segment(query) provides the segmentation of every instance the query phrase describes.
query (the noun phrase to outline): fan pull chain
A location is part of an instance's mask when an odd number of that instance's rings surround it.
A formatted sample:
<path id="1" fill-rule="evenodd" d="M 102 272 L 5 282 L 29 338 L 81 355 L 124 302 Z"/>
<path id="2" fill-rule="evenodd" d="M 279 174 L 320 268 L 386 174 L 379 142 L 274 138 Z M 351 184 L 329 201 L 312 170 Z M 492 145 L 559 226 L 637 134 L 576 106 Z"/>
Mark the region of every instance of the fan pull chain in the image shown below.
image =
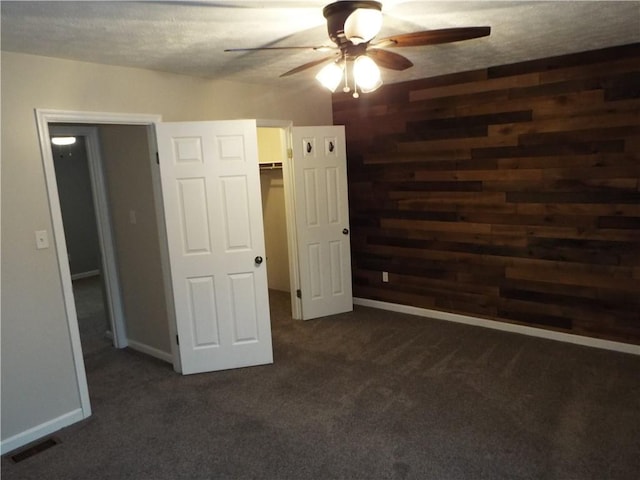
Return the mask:
<path id="1" fill-rule="evenodd" d="M 351 91 L 351 90 L 348 83 L 348 64 L 345 58 L 344 63 L 344 83 L 343 92 L 347 93 Z"/>
<path id="2" fill-rule="evenodd" d="M 357 83 L 355 75 L 354 76 L 353 80 L 354 90 L 352 95 L 355 99 L 359 98 L 360 95 L 358 91 Z"/>

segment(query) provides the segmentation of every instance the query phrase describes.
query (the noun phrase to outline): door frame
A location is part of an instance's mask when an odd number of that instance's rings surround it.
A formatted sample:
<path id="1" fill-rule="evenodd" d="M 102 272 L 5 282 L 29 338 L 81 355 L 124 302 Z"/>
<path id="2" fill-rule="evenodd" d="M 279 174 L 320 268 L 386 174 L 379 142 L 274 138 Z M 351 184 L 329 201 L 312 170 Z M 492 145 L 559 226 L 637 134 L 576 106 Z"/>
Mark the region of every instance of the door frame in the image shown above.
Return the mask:
<path id="1" fill-rule="evenodd" d="M 52 225 L 52 235 L 55 246 L 58 265 L 63 294 L 63 300 L 71 344 L 72 356 L 79 393 L 82 418 L 91 416 L 91 408 L 75 304 L 59 198 L 49 130 L 51 124 L 99 124 L 144 125 L 150 127 L 161 120 L 161 116 L 153 114 L 126 114 L 102 112 L 89 112 L 43 109 L 35 109 L 36 123 L 40 146 Z M 89 167 L 95 171 L 91 174 L 95 200 L 101 202 L 106 199 L 106 192 L 98 177 L 102 176 L 101 167 L 90 167 L 99 156 L 99 149 L 97 141 L 97 129 L 94 128 L 95 137 L 88 136 L 87 153 L 91 158 Z M 114 322 L 114 343 L 117 348 L 126 348 L 126 330 L 118 322 Z M 115 296 L 121 302 L 119 288 L 111 291 L 111 302 Z M 108 213 L 108 209 L 96 207 L 100 216 Z M 99 227 L 99 237 L 110 229 Z M 99 224 L 103 221 L 102 217 L 97 219 Z M 109 259 L 115 261 L 115 255 Z M 115 279 L 110 278 L 109 283 Z"/>

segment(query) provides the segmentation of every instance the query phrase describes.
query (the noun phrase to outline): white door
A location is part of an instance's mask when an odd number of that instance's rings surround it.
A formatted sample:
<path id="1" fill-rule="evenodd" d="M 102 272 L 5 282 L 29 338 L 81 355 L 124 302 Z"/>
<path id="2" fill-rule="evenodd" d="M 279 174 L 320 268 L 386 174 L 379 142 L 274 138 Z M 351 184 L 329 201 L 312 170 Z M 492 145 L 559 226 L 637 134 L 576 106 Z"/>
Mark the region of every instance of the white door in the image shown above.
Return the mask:
<path id="1" fill-rule="evenodd" d="M 302 316 L 304 320 L 353 310 L 349 228 L 345 137 L 343 125 L 322 127 L 293 127 L 292 133 L 296 223 L 300 277 L 300 295 L 302 306 Z"/>
<path id="2" fill-rule="evenodd" d="M 273 363 L 266 266 L 262 260 L 265 255 L 258 160 L 256 122 L 251 120 L 157 124 L 157 137 L 170 266 L 182 373 L 187 374 Z"/>

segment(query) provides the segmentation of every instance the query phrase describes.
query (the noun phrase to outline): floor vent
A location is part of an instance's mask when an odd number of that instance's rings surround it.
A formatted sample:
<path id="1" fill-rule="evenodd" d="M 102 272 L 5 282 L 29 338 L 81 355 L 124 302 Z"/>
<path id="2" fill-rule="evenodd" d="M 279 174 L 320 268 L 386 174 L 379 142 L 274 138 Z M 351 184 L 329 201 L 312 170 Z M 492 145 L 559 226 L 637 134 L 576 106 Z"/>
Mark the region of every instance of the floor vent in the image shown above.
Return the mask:
<path id="1" fill-rule="evenodd" d="M 54 437 L 51 437 L 27 448 L 15 454 L 11 455 L 11 459 L 16 463 L 18 463 L 29 458 L 50 448 L 60 443 L 60 440 Z"/>

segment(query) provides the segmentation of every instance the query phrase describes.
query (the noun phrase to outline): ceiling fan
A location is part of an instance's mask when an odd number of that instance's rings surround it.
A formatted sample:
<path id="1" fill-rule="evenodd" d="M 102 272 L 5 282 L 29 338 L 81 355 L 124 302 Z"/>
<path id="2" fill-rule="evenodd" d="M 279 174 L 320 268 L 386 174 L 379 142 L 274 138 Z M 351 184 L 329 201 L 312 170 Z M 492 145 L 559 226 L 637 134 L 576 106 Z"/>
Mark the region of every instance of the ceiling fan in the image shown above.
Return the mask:
<path id="1" fill-rule="evenodd" d="M 309 46 L 240 48 L 228 49 L 224 52 L 266 50 L 304 49 L 319 51 L 335 51 L 330 55 L 306 63 L 284 73 L 280 77 L 292 75 L 329 61 L 334 60 L 318 72 L 316 78 L 326 87 L 333 92 L 344 82 L 343 92 L 350 92 L 349 75 L 352 79 L 354 98 L 359 96 L 358 90 L 364 93 L 377 89 L 382 83 L 380 72 L 378 66 L 392 70 L 401 71 L 411 67 L 413 63 L 403 55 L 386 50 L 386 48 L 423 46 L 448 43 L 488 36 L 491 30 L 488 26 L 465 27 L 420 31 L 392 36 L 381 39 L 374 39 L 382 27 L 382 5 L 379 1 L 365 0 L 357 1 L 337 1 L 324 7 L 323 14 L 326 19 L 329 37 L 335 45 L 329 46 Z"/>

